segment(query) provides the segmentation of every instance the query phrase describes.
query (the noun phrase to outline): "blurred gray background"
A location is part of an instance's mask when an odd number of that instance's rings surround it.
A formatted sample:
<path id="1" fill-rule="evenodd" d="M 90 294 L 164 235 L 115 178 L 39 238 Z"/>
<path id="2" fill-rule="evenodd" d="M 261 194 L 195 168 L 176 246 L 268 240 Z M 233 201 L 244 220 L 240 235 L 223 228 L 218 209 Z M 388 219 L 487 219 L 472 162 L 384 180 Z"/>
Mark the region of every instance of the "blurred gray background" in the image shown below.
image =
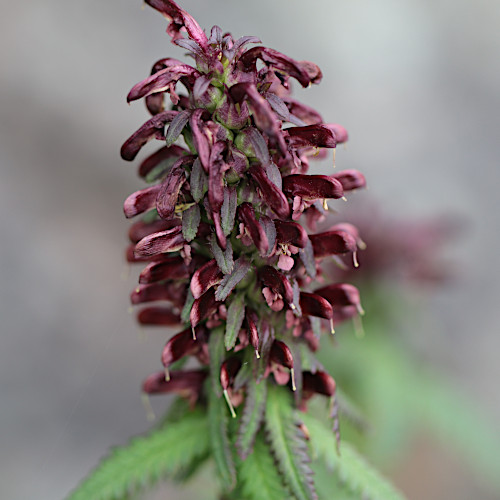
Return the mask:
<path id="1" fill-rule="evenodd" d="M 137 0 L 10 2 L 1 0 L 0 35 L 0 232 L 1 236 L 0 293 L 1 340 L 0 359 L 0 498 L 7 500 L 60 500 L 111 446 L 149 428 L 139 397 L 140 380 L 157 369 L 165 334 L 159 331 L 139 332 L 127 308 L 133 278 L 126 279 L 123 255 L 128 225 L 122 214 L 121 205 L 127 194 L 144 186 L 136 177 L 136 167 L 119 159 L 119 145 L 148 117 L 142 104 L 125 105 L 125 96 L 131 86 L 148 75 L 153 61 L 166 56 L 182 57 L 183 51 L 170 44 L 163 17 Z M 313 60 L 324 70 L 322 85 L 306 90 L 296 88 L 296 96 L 320 110 L 327 120 L 344 124 L 351 134 L 347 149 L 338 148 L 337 168 L 359 168 L 368 176 L 370 194 L 387 214 L 417 218 L 442 213 L 455 214 L 464 225 L 461 238 L 449 250 L 449 258 L 459 263 L 460 278 L 454 285 L 432 296 L 428 312 L 433 329 L 414 329 L 426 356 L 459 383 L 494 418 L 500 419 L 498 301 L 500 297 L 499 235 L 498 226 L 500 78 L 500 3 L 490 0 L 407 0 L 313 0 L 307 3 L 296 0 L 206 1 L 185 0 L 180 3 L 208 30 L 215 23 L 237 36 L 255 34 L 266 44 L 299 60 Z M 419 463 L 436 482 L 444 477 L 444 484 L 426 490 L 404 465 L 397 481 L 412 498 L 479 498 L 472 478 L 444 452 Z"/>

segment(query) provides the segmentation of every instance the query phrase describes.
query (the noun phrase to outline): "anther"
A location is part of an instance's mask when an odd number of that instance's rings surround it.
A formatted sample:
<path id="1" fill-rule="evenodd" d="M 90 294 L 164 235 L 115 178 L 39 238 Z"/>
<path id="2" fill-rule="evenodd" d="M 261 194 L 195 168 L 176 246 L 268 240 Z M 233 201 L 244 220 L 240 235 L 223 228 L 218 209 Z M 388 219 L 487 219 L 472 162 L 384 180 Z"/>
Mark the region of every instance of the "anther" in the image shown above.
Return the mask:
<path id="1" fill-rule="evenodd" d="M 336 334 L 335 333 L 333 318 L 331 318 L 330 321 L 330 330 L 332 335 Z"/>
<path id="2" fill-rule="evenodd" d="M 169 382 L 170 380 L 170 375 L 168 367 L 165 367 L 165 381 Z"/>
<path id="3" fill-rule="evenodd" d="M 292 390 L 295 391 L 296 391 L 295 373 L 293 368 L 290 370 L 291 372 Z"/>
<path id="4" fill-rule="evenodd" d="M 192 326 L 192 334 L 193 340 L 196 340 L 196 335 L 194 326 Z"/>
<path id="5" fill-rule="evenodd" d="M 358 268 L 359 267 L 359 263 L 357 259 L 357 252 L 355 252 L 357 251 L 353 252 L 353 263 L 355 268 Z"/>

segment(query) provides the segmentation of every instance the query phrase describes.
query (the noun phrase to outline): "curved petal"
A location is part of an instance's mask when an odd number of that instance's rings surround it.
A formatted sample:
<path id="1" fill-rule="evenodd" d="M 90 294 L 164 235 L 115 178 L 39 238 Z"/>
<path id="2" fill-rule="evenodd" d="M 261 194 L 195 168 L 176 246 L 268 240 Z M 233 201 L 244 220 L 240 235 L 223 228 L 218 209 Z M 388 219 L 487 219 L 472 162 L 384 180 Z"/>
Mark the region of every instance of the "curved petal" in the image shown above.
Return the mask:
<path id="1" fill-rule="evenodd" d="M 130 161 L 134 160 L 137 154 L 143 146 L 153 138 L 164 139 L 164 128 L 166 123 L 171 122 L 178 112 L 176 111 L 165 111 L 157 115 L 156 115 L 146 122 L 131 136 L 125 142 L 122 146 L 120 151 L 121 157 L 125 160 Z"/>

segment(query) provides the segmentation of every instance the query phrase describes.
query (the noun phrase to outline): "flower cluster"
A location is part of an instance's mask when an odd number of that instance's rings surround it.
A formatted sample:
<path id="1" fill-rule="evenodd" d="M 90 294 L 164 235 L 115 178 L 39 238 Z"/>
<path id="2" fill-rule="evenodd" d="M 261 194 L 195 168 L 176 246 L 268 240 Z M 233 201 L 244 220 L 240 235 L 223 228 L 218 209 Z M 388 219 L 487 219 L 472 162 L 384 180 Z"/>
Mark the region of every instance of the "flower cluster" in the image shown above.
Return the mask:
<path id="1" fill-rule="evenodd" d="M 130 227 L 127 261 L 147 263 L 131 296 L 132 303 L 143 305 L 137 316 L 141 325 L 183 325 L 183 330 L 168 340 L 162 354 L 163 370 L 148 377 L 142 387 L 149 394 L 177 392 L 194 403 L 203 399 L 210 365 L 210 337 L 222 335 L 227 354 L 218 367 L 220 382 L 231 410 L 245 399 L 244 367 L 251 364 L 250 377 L 258 382 L 271 377 L 277 385 L 287 385 L 296 392 L 299 408 L 315 393 L 334 396 L 336 383 L 309 354 L 317 349 L 322 323 L 327 324 L 333 334 L 335 323 L 361 312 L 358 289 L 346 283 L 313 285 L 321 275 L 320 262 L 326 257 L 350 254 L 356 264 L 356 252 L 362 243 L 354 225 L 336 224 L 327 231 L 309 234 L 325 216 L 329 199 L 343 199 L 346 192 L 365 186 L 365 176 L 353 169 L 327 175 L 307 175 L 309 161 L 347 140 L 347 133 L 341 125 L 325 123 L 319 113 L 291 98 L 291 78 L 304 87 L 321 82 L 321 70 L 312 62 L 296 61 L 272 49 L 257 45 L 261 41 L 249 35 L 235 40 L 215 25 L 208 37 L 193 18 L 171 0 L 145 0 L 169 20 L 167 32 L 175 44 L 187 50 L 194 61 L 193 66 L 168 57 L 155 63 L 150 76 L 133 87 L 127 97 L 128 102 L 143 98 L 152 117 L 123 144 L 120 156 L 131 162 L 149 140 L 159 140 L 163 146 L 141 162 L 138 174 L 150 185 L 128 196 L 123 207 L 127 218 L 144 216 Z M 199 369 L 170 370 L 170 366 L 189 356 L 198 358 Z"/>

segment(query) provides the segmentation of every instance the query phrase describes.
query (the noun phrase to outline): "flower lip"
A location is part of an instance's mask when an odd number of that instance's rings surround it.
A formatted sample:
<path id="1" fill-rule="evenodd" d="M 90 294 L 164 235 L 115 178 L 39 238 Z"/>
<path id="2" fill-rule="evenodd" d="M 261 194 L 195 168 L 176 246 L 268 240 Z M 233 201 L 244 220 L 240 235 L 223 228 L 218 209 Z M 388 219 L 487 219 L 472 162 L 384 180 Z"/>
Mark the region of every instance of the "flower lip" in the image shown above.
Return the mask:
<path id="1" fill-rule="evenodd" d="M 342 125 L 330 123 L 324 123 L 323 126 L 327 128 L 333 132 L 335 136 L 337 144 L 341 144 L 346 142 L 348 139 L 348 135 L 347 131 Z"/>
<path id="2" fill-rule="evenodd" d="M 332 175 L 332 177 L 338 180 L 342 185 L 344 191 L 349 191 L 357 189 L 366 187 L 366 181 L 365 177 L 362 173 L 358 171 L 353 169 L 345 170 L 338 173 Z"/>
<path id="3" fill-rule="evenodd" d="M 338 307 L 355 306 L 359 309 L 361 308 L 359 290 L 353 285 L 346 283 L 336 283 L 317 289 L 314 293 L 323 297 L 331 303 L 334 309 Z"/>
<path id="4" fill-rule="evenodd" d="M 336 391 L 336 384 L 334 379 L 327 373 L 319 370 L 314 373 L 307 371 L 302 372 L 303 382 L 303 391 L 321 394 L 327 396 L 334 396 Z"/>
<path id="5" fill-rule="evenodd" d="M 265 287 L 269 287 L 269 288 L 283 297 L 289 304 L 293 304 L 293 288 L 286 276 L 271 266 L 267 265 L 260 268 L 258 272 L 259 277 Z"/>

